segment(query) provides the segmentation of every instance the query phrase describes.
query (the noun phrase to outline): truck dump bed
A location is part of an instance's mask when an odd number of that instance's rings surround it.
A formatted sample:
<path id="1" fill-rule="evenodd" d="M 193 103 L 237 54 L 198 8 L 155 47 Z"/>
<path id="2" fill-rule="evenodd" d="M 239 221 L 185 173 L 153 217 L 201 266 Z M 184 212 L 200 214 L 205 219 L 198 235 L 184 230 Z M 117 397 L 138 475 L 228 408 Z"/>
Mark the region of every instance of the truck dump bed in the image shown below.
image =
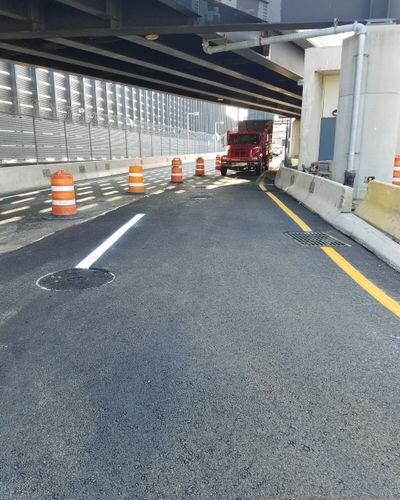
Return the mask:
<path id="1" fill-rule="evenodd" d="M 238 122 L 238 132 L 262 132 L 266 130 L 268 134 L 272 134 L 273 126 L 273 120 L 244 120 Z"/>

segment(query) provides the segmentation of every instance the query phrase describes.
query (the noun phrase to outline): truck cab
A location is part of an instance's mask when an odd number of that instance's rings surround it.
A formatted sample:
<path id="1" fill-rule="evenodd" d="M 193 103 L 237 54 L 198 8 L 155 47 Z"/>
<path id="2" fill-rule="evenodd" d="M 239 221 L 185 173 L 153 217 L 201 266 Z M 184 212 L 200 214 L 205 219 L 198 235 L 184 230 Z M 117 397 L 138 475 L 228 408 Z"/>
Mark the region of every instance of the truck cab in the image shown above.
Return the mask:
<path id="1" fill-rule="evenodd" d="M 253 171 L 259 176 L 264 169 L 268 168 L 270 152 L 270 145 L 272 141 L 272 121 L 249 121 L 239 122 L 239 130 L 236 132 L 227 131 L 227 147 L 226 154 L 221 157 L 221 175 L 225 176 L 228 169 L 236 171 Z"/>

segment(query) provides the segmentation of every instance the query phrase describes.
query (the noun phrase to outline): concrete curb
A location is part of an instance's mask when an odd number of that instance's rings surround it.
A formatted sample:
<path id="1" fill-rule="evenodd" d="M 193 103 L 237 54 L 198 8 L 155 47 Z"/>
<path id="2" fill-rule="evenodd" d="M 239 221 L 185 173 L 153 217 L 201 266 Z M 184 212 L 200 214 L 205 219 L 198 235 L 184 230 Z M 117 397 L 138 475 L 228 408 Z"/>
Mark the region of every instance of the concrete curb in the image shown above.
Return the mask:
<path id="1" fill-rule="evenodd" d="M 330 220 L 324 219 L 336 229 L 354 240 L 376 255 L 380 259 L 398 272 L 400 272 L 400 245 L 380 231 L 354 214 L 344 214 L 340 214 L 335 218 Z"/>

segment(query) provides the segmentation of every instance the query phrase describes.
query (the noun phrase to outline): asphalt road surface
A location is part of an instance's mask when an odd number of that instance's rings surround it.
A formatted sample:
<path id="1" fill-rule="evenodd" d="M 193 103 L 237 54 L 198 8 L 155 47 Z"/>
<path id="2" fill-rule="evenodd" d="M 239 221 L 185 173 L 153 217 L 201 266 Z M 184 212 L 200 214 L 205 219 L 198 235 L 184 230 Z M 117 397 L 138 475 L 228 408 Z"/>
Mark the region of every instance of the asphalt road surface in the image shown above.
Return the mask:
<path id="1" fill-rule="evenodd" d="M 86 223 L 65 229 L 39 242 L 0 257 L 0 499 L 320 499 L 400 499 L 400 388 L 400 325 L 398 317 L 376 301 L 317 248 L 301 246 L 285 233 L 300 229 L 250 178 L 226 178 L 208 177 L 139 201 Z M 115 280 L 101 287 L 74 291 L 48 291 L 36 286 L 37 279 L 54 271 L 73 268 L 139 212 L 145 215 L 97 259 L 93 267 L 113 272 Z M 274 193 L 315 230 L 326 232 L 350 245 L 336 250 L 397 302 L 400 298 L 400 275 L 281 193 Z"/>

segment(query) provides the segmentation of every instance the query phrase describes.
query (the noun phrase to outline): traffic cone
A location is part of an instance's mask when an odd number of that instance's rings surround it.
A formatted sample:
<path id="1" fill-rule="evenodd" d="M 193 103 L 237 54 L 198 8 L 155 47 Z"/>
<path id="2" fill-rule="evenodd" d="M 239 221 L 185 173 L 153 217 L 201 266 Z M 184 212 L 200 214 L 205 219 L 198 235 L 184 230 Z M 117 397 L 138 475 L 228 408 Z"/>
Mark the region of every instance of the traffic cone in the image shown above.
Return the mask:
<path id="1" fill-rule="evenodd" d="M 197 157 L 196 164 L 195 175 L 198 176 L 204 176 L 205 174 L 205 168 L 204 159 L 200 157 L 198 159 Z"/>
<path id="2" fill-rule="evenodd" d="M 221 171 L 221 156 L 219 155 L 216 156 L 215 164 L 215 168 L 217 171 Z"/>
<path id="3" fill-rule="evenodd" d="M 171 177 L 171 183 L 182 183 L 183 181 L 183 174 L 182 163 L 180 158 L 173 158 L 172 162 Z"/>
<path id="4" fill-rule="evenodd" d="M 396 155 L 394 159 L 393 176 L 392 180 L 392 184 L 400 186 L 400 155 Z"/>
<path id="5" fill-rule="evenodd" d="M 128 193 L 133 194 L 144 194 L 144 182 L 143 167 L 140 165 L 129 166 Z"/>
<path id="6" fill-rule="evenodd" d="M 77 210 L 75 196 L 74 181 L 72 175 L 62 170 L 59 170 L 52 174 L 51 179 L 52 209 L 52 215 L 57 217 L 72 216 L 76 214 Z"/>

